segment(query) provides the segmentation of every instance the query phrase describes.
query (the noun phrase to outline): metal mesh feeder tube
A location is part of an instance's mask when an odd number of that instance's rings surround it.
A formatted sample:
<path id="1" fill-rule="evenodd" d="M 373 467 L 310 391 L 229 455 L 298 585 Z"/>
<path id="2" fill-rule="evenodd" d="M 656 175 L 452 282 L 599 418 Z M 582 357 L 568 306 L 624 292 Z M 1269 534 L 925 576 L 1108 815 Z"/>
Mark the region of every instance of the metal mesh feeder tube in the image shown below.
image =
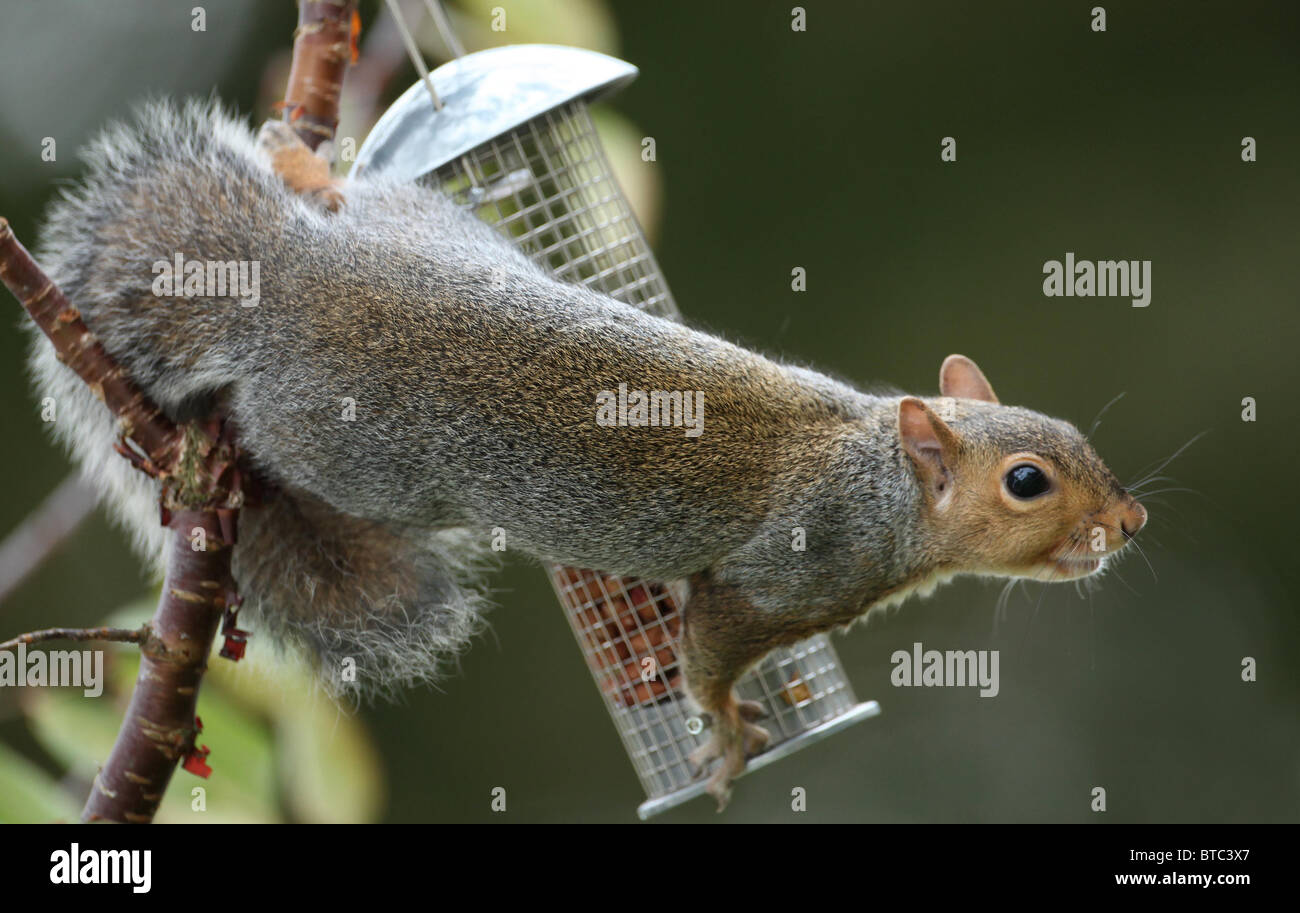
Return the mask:
<path id="1" fill-rule="evenodd" d="M 359 151 L 353 174 L 382 174 L 427 183 L 491 224 L 528 256 L 563 281 L 580 284 L 661 317 L 680 320 L 680 312 L 637 221 L 614 178 L 586 106 L 588 100 L 621 88 L 638 74 L 635 66 L 592 51 L 545 45 L 497 47 L 458 58 L 429 73 L 432 87 L 418 81 L 386 111 Z M 684 582 L 627 579 L 591 570 L 549 565 L 547 573 L 648 799 L 637 808 L 642 819 L 703 794 L 705 783 L 692 777 L 686 757 L 708 737 L 707 722 L 692 709 L 683 690 L 678 648 L 687 589 Z M 859 703 L 828 637 L 820 635 L 771 653 L 737 684 L 741 697 L 761 702 L 769 713 L 763 723 L 772 736 L 768 749 L 749 761 L 748 770 L 761 768 L 846 726 L 881 712 L 875 701 Z"/>

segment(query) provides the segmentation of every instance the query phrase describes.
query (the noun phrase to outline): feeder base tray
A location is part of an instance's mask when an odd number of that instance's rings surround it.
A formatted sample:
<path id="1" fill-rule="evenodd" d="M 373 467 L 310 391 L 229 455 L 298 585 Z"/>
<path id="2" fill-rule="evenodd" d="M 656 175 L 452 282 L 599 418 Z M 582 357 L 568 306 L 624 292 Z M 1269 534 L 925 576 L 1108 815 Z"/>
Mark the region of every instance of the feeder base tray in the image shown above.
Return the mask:
<path id="1" fill-rule="evenodd" d="M 787 740 L 749 760 L 743 775 L 762 768 L 856 723 L 879 715 L 882 709 L 876 700 L 859 703 L 847 712 L 800 735 Z M 707 779 L 703 778 L 698 783 L 645 801 L 637 809 L 638 818 L 644 820 L 682 804 L 705 793 Z"/>

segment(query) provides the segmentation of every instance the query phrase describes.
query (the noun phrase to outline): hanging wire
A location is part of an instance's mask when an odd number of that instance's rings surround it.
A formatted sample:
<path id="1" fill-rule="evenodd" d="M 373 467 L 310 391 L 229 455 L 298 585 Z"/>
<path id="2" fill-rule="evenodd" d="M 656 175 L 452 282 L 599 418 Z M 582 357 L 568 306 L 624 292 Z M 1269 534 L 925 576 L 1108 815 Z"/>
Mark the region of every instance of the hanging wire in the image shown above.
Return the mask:
<path id="1" fill-rule="evenodd" d="M 450 51 L 453 58 L 464 56 L 465 50 L 454 30 L 441 0 L 424 0 L 426 8 L 433 19 L 446 48 Z"/>
<path id="2" fill-rule="evenodd" d="M 402 12 L 398 0 L 385 0 L 394 19 L 408 54 L 430 96 L 435 113 L 443 109 L 443 104 L 434 86 L 431 75 Z M 464 49 L 453 29 L 440 0 L 425 0 L 425 5 L 447 47 L 456 58 L 464 55 Z M 479 182 L 471 169 L 467 158 L 462 156 L 461 161 L 472 187 L 479 188 Z"/>
<path id="3" fill-rule="evenodd" d="M 435 111 L 442 111 L 443 105 L 435 89 L 428 69 L 402 13 L 398 0 L 386 0 L 387 5 L 395 21 L 409 57 L 416 68 L 429 93 Z"/>

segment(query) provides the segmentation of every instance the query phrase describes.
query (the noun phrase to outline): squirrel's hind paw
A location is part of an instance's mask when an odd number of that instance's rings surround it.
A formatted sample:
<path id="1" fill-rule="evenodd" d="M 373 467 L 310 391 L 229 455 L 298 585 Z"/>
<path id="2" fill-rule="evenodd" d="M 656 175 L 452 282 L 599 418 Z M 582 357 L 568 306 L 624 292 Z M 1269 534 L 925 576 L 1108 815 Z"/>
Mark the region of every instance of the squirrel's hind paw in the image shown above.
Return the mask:
<path id="1" fill-rule="evenodd" d="M 767 711 L 756 701 L 737 701 L 733 699 L 729 707 L 714 715 L 713 731 L 710 739 L 690 754 L 687 759 L 695 777 L 702 776 L 710 763 L 717 759 L 721 762 L 710 778 L 706 790 L 718 802 L 718 811 L 723 811 L 731 797 L 731 782 L 744 771 L 747 758 L 762 752 L 770 740 L 770 735 L 764 728 L 748 721 L 764 717 Z"/>

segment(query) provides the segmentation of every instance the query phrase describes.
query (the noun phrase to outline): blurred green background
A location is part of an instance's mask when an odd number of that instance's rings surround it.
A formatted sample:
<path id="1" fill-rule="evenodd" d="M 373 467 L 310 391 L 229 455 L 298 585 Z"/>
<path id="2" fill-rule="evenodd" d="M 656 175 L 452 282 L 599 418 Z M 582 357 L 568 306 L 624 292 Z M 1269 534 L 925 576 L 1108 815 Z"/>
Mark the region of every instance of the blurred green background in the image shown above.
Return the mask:
<path id="1" fill-rule="evenodd" d="M 997 585 L 966 579 L 835 641 L 860 699 L 879 699 L 885 713 L 744 779 L 723 821 L 1295 821 L 1300 818 L 1300 641 L 1294 535 L 1300 210 L 1300 6 L 1290 2 L 1106 3 L 1107 32 L 1091 31 L 1091 3 L 807 3 L 807 32 L 791 31 L 790 5 L 477 0 L 451 5 L 467 45 L 551 40 L 613 52 L 641 67 L 641 77 L 599 116 L 682 309 L 696 326 L 864 384 L 878 381 L 933 395 L 941 358 L 957 350 L 979 361 L 1002 398 L 1087 425 L 1119 393 L 1094 442 L 1124 482 L 1208 429 L 1168 470 L 1182 489 L 1147 502 L 1153 517 L 1141 540 L 1155 572 L 1134 556 L 1086 598 L 1070 587 L 1018 590 L 996 624 Z M 347 722 L 372 738 L 378 770 L 344 751 L 324 792 L 362 791 L 375 802 L 339 802 L 347 817 L 405 821 L 629 821 L 643 796 L 541 568 L 516 560 L 498 577 L 493 629 L 464 659 L 462 675 Z M 295 10 L 292 2 L 208 2 L 206 32 L 191 32 L 191 4 L 51 0 L 7 7 L 0 43 L 0 211 L 30 245 L 43 204 L 79 171 L 72 152 L 104 121 L 146 94 L 215 94 L 260 119 L 282 90 Z M 51 625 L 94 624 L 150 590 L 123 538 L 98 514 L 0 607 L 0 636 Z M 25 337 L 14 305 L 0 337 L 0 469 L 9 480 L 0 504 L 0 533 L 16 528 L 69 471 L 44 431 L 25 373 Z M 917 640 L 934 649 L 1000 649 L 1001 693 L 991 700 L 966 689 L 893 689 L 889 655 Z M 1151 259 L 1154 291 L 1148 309 L 1122 298 L 1044 298 L 1041 265 L 1072 250 L 1081 259 Z M 41 728 L 22 689 L 0 689 L 0 758 L 25 757 L 31 777 L 62 779 L 75 810 L 85 785 Z M 382 107 L 415 77 L 405 65 L 392 78 L 368 73 L 363 86 Z M 340 132 L 361 134 L 374 111 L 352 99 Z M 719 821 L 702 799 L 658 820 Z M 633 153 L 640 135 L 655 137 L 658 161 L 643 164 Z M 378 2 L 364 3 L 365 41 L 377 31 Z M 809 790 L 807 813 L 788 810 L 793 786 Z M 956 137 L 958 162 L 940 163 L 942 137 Z M 507 788 L 508 812 L 490 812 L 490 790 Z M 492 6 L 507 10 L 506 33 L 488 30 Z M 808 291 L 790 291 L 792 267 L 808 269 Z M 1242 137 L 1258 140 L 1258 162 L 1242 163 Z M 1107 812 L 1089 811 L 1093 787 L 1107 789 Z M 1244 396 L 1257 398 L 1258 422 L 1240 420 Z M 1258 660 L 1258 682 L 1240 680 L 1245 656 Z M 40 159 L 45 136 L 58 139 L 57 162 Z M 217 776 L 230 775 L 231 753 L 211 758 Z M 286 818 L 313 819 L 281 796 Z M 437 37 L 424 35 L 428 57 L 439 60 Z M 286 678 L 267 689 L 306 688 Z"/>

